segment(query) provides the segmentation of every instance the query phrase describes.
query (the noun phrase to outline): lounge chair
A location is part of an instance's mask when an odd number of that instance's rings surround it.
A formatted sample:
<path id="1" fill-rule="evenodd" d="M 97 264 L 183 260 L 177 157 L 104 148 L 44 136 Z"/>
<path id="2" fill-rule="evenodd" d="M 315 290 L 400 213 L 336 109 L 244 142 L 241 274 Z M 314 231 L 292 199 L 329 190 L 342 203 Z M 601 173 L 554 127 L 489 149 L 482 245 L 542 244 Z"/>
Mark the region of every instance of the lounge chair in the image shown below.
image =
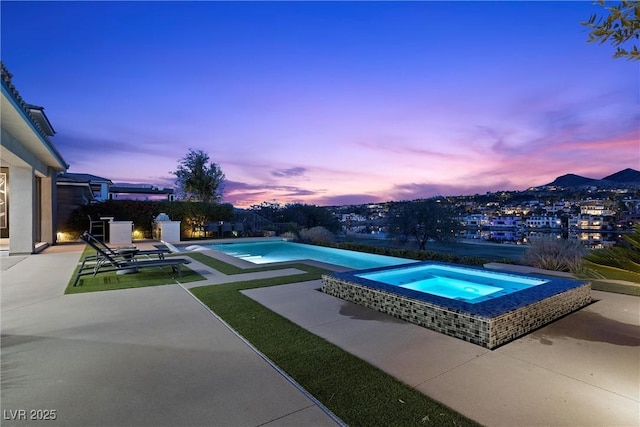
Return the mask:
<path id="1" fill-rule="evenodd" d="M 155 244 L 154 247 L 155 247 L 159 250 L 160 250 L 172 253 L 178 253 L 181 251 L 180 250 L 170 243 L 167 242 L 163 240 L 161 240 L 161 244 Z"/>
<path id="2" fill-rule="evenodd" d="M 130 258 L 140 256 L 145 256 L 156 255 L 160 259 L 164 259 L 164 255 L 171 252 L 171 250 L 167 248 L 166 249 L 158 247 L 156 249 L 146 250 L 141 250 L 135 246 L 111 247 L 107 245 L 89 232 L 85 231 L 82 236 L 92 241 L 97 246 L 103 249 L 103 251 L 113 256 L 122 256 Z M 86 259 L 95 259 L 99 258 L 99 254 L 96 254 L 96 257 L 87 257 Z"/>
<path id="3" fill-rule="evenodd" d="M 78 269 L 73 284 L 75 288 L 80 277 L 88 275 L 94 276 L 99 273 L 110 272 L 114 271 L 119 274 L 137 273 L 141 268 L 152 267 L 171 267 L 173 272 L 177 272 L 178 277 L 182 277 L 181 265 L 191 263 L 191 260 L 183 258 L 150 259 L 144 260 L 140 260 L 135 257 L 124 256 L 120 254 L 112 255 L 104 250 L 93 242 L 84 232 L 80 239 L 90 246 L 99 254 L 94 259 L 96 264 L 86 265 L 84 261 Z"/>

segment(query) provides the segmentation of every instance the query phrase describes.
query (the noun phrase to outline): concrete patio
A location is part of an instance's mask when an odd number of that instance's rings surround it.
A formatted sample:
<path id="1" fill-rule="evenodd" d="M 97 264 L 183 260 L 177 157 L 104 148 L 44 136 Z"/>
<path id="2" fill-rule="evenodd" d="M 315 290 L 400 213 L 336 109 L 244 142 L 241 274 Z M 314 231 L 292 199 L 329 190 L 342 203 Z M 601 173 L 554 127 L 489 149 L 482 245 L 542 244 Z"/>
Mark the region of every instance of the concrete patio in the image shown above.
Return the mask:
<path id="1" fill-rule="evenodd" d="M 593 291 L 594 303 L 538 330 L 492 351 L 400 320 L 395 318 L 333 297 L 320 292 L 321 281 L 310 282 L 243 291 L 246 295 L 317 335 L 322 337 L 483 425 L 496 426 L 640 426 L 640 298 Z"/>
<path id="2" fill-rule="evenodd" d="M 76 426 L 169 425 L 243 426 L 248 425 L 336 425 L 337 420 L 265 360 L 179 284 L 155 287 L 63 296 L 64 289 L 77 262 L 82 245 L 63 245 L 50 248 L 40 254 L 22 257 L 0 257 L 2 268 L 2 425 L 29 425 L 41 422 L 8 419 L 19 409 L 56 409 L 56 419 L 46 425 Z M 593 291 L 596 302 L 545 327 L 492 351 L 390 317 L 318 292 L 320 281 L 316 281 L 244 291 L 248 296 L 303 327 L 354 354 L 474 420 L 489 426 L 640 426 L 640 298 Z M 189 266 L 207 277 L 207 281 L 190 283 L 189 287 L 272 276 L 272 272 L 226 276 L 195 261 Z M 278 274 L 296 274 L 294 268 Z"/>
<path id="3" fill-rule="evenodd" d="M 302 390 L 258 354 L 179 284 L 155 287 L 70 295 L 62 295 L 79 258 L 83 245 L 51 247 L 39 255 L 0 257 L 2 302 L 2 388 L 2 426 L 50 425 L 55 426 L 324 426 L 337 425 L 337 421 Z M 55 421 L 32 421 L 30 410 L 38 410 L 55 412 Z"/>

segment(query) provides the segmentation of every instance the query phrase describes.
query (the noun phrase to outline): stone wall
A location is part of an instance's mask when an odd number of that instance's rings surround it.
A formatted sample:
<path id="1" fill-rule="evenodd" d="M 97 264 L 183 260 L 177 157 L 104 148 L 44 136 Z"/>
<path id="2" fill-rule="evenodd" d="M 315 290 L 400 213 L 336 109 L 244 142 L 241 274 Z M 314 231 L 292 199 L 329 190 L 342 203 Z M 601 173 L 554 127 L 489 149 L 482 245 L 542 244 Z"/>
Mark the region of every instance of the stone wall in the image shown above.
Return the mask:
<path id="1" fill-rule="evenodd" d="M 323 276 L 322 291 L 328 294 L 393 316 L 454 337 L 491 349 L 512 340 L 583 306 L 590 302 L 590 284 L 585 284 L 545 299 L 491 318 L 444 307 L 430 302 L 416 300 L 400 295 L 360 285 L 343 279 L 330 276 Z"/>
<path id="2" fill-rule="evenodd" d="M 517 338 L 550 322 L 589 304 L 591 300 L 590 290 L 591 286 L 587 283 L 581 286 L 574 288 L 511 312 L 506 313 L 491 319 L 490 335 L 487 347 L 493 348 Z"/>

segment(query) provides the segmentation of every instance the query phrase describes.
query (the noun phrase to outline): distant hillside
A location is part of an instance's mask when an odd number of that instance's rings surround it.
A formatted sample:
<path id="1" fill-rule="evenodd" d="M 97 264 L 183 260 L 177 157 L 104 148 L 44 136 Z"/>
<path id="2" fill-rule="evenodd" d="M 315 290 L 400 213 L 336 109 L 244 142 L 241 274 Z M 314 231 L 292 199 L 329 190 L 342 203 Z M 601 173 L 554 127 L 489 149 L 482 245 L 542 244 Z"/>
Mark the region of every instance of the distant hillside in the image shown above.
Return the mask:
<path id="1" fill-rule="evenodd" d="M 619 186 L 625 186 L 640 187 L 640 171 L 628 168 L 601 179 L 595 179 L 573 174 L 568 174 L 558 177 L 552 182 L 540 187 L 551 187 L 574 188 L 590 186 L 592 187 L 607 188 L 613 188 Z"/>
<path id="2" fill-rule="evenodd" d="M 598 180 L 581 176 L 574 174 L 568 174 L 558 177 L 551 183 L 545 186 L 568 187 L 576 187 L 583 186 L 596 185 Z"/>
<path id="3" fill-rule="evenodd" d="M 628 168 L 621 171 L 603 178 L 603 180 L 610 181 L 617 183 L 640 183 L 640 171 L 635 170 L 630 168 Z"/>

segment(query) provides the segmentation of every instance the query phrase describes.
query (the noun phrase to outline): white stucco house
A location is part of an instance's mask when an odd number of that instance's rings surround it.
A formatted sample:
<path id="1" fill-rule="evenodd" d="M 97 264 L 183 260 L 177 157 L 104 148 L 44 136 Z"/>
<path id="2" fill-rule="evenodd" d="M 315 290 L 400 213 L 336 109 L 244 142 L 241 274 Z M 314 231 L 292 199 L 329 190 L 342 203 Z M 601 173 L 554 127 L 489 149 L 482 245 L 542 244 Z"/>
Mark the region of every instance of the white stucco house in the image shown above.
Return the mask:
<path id="1" fill-rule="evenodd" d="M 58 173 L 66 171 L 69 166 L 49 139 L 55 132 L 41 107 L 28 104 L 24 101 L 12 83 L 12 75 L 1 62 L 1 111 L 0 190 L 0 236 L 5 242 L 8 238 L 8 254 L 32 254 L 56 242 L 56 178 Z"/>

